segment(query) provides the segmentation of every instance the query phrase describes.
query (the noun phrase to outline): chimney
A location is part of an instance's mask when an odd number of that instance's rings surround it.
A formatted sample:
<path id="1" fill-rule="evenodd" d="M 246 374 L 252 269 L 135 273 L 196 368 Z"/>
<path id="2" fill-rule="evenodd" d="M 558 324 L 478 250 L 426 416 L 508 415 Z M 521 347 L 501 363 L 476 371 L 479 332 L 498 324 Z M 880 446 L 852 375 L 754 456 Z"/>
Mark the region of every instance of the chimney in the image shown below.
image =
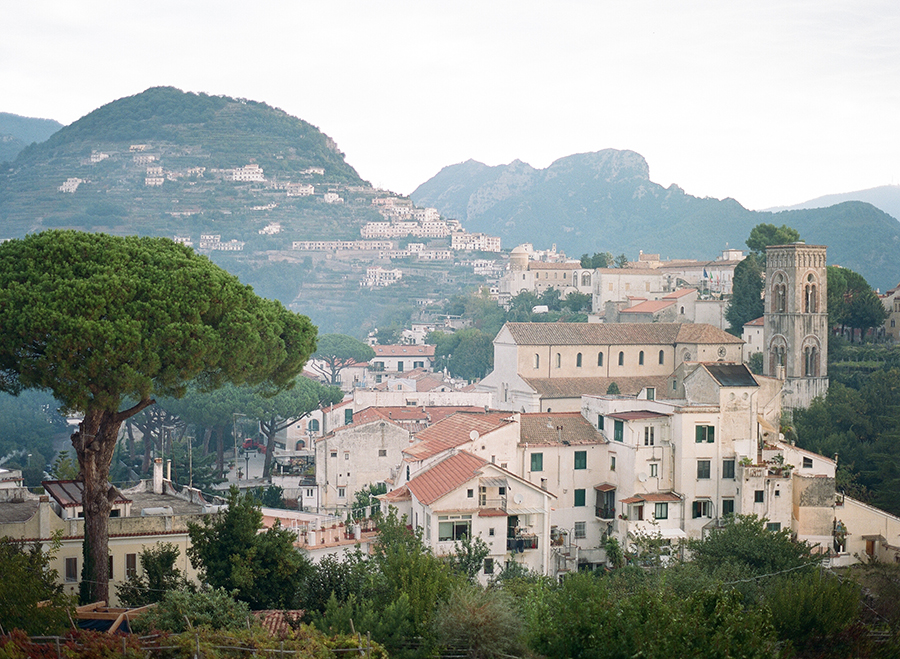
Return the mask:
<path id="1" fill-rule="evenodd" d="M 39 499 L 39 537 L 43 539 L 51 537 L 50 522 L 50 514 L 51 512 L 49 496 L 45 495 L 41 495 Z"/>
<path id="2" fill-rule="evenodd" d="M 163 466 L 161 458 L 155 458 L 153 468 L 153 492 L 156 494 L 163 494 Z"/>

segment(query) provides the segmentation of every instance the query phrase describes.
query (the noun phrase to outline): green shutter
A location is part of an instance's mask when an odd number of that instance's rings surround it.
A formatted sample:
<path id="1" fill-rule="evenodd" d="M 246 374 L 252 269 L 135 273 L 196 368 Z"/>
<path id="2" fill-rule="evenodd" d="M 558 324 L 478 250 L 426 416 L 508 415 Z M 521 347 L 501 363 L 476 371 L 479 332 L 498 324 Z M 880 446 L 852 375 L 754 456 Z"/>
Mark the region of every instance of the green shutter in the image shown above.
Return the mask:
<path id="1" fill-rule="evenodd" d="M 585 506 L 586 496 L 584 489 L 576 489 L 574 492 L 574 507 L 581 507 Z"/>
<path id="2" fill-rule="evenodd" d="M 708 426 L 707 429 L 707 442 L 710 443 L 714 443 L 714 427 L 712 426 Z"/>

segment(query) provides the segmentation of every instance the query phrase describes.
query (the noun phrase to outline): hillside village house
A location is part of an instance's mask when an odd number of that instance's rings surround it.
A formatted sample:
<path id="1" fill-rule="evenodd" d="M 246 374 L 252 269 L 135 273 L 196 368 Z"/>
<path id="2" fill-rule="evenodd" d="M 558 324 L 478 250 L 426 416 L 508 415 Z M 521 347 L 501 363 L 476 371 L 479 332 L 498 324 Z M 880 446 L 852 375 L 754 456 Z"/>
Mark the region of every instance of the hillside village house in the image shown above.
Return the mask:
<path id="1" fill-rule="evenodd" d="M 669 323 L 608 324 L 506 323 L 494 340 L 494 370 L 477 385 L 478 390 L 492 393 L 493 408 L 526 411 L 579 411 L 582 394 L 604 394 L 614 381 L 621 393 L 636 395 L 643 391 L 651 398 L 671 386 L 671 376 L 679 364 L 691 361 L 740 361 L 742 340 L 710 325 Z"/>
<path id="2" fill-rule="evenodd" d="M 110 586 L 111 605 L 117 605 L 115 587 L 140 569 L 138 557 L 143 548 L 162 542 L 174 544 L 180 551 L 177 568 L 196 583 L 197 572 L 190 563 L 186 551 L 190 542 L 186 525 L 218 510 L 222 500 L 205 498 L 199 491 L 188 488 L 177 490 L 163 476 L 162 459 L 156 459 L 152 478 L 128 490 L 115 490 L 115 498 L 109 522 Z M 74 481 L 48 481 L 43 484 L 47 494 L 38 497 L 21 488 L 0 490 L 0 535 L 23 541 L 49 544 L 55 532 L 62 535 L 62 544 L 49 566 L 57 571 L 66 593 L 78 595 L 82 569 L 84 522 L 81 504 L 82 484 Z"/>
<path id="3" fill-rule="evenodd" d="M 742 339 L 744 343 L 742 354 L 742 358 L 745 363 L 749 361 L 751 355 L 758 353 L 762 353 L 764 349 L 763 333 L 764 329 L 764 317 L 760 317 L 744 324 L 742 331 Z"/>
<path id="4" fill-rule="evenodd" d="M 395 377 L 399 374 L 416 369 L 432 370 L 433 365 L 435 345 L 374 345 L 375 356 L 369 360 L 369 380 L 366 384 L 371 387 L 382 382 L 386 377 Z"/>

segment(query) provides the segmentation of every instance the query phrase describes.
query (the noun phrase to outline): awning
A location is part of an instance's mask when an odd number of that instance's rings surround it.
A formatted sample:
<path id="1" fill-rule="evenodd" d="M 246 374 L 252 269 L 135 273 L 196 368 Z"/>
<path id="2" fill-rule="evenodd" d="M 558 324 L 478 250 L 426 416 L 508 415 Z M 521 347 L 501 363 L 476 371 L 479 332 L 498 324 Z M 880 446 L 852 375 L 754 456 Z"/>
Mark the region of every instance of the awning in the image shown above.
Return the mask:
<path id="1" fill-rule="evenodd" d="M 685 531 L 679 528 L 660 528 L 659 531 L 661 537 L 667 539 L 683 539 L 688 537 Z"/>
<path id="2" fill-rule="evenodd" d="M 608 483 L 603 483 L 594 487 L 595 490 L 602 492 L 612 491 L 616 489 L 616 486 Z"/>
<path id="3" fill-rule="evenodd" d="M 506 477 L 487 477 L 483 478 L 480 478 L 479 481 L 480 486 L 489 487 L 507 487 L 508 483 Z"/>
<path id="4" fill-rule="evenodd" d="M 777 439 L 778 432 L 775 428 L 764 419 L 762 415 L 758 414 L 757 416 L 758 422 L 765 435 L 766 434 L 773 434 Z"/>

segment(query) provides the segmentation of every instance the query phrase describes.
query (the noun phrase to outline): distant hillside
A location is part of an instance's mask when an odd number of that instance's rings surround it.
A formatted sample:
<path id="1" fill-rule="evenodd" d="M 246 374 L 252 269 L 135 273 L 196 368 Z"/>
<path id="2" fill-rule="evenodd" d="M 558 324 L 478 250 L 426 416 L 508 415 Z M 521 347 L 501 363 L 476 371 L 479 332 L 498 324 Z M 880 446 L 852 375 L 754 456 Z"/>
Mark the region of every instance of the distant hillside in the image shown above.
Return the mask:
<path id="1" fill-rule="evenodd" d="M 43 142 L 62 127 L 60 123 L 54 120 L 25 117 L 8 113 L 0 112 L 0 163 L 13 161 L 24 148 L 33 142 Z"/>
<path id="2" fill-rule="evenodd" d="M 848 201 L 862 201 L 873 205 L 896 219 L 900 219 L 900 185 L 887 185 L 851 192 L 826 195 L 796 205 L 772 208 L 765 210 L 773 211 L 822 208 Z"/>
<path id="3" fill-rule="evenodd" d="M 887 289 L 900 280 L 900 223 L 868 203 L 848 202 L 824 209 L 787 211 L 779 213 L 749 211 L 733 199 L 695 198 L 674 184 L 666 188 L 650 181 L 647 161 L 634 151 L 607 150 L 564 157 L 540 171 L 521 161 L 490 167 L 472 160 L 445 168 L 410 194 L 415 204 L 435 207 L 445 216 L 460 219 L 468 230 L 500 235 L 507 246 L 530 241 L 543 248 L 553 243 L 573 257 L 601 250 L 636 258 L 640 250 L 670 258 L 712 258 L 727 245 L 742 248 L 751 228 L 761 222 L 790 225 L 798 230 L 805 241 L 829 246 L 829 263 L 844 265 L 863 274 L 872 285 Z"/>

